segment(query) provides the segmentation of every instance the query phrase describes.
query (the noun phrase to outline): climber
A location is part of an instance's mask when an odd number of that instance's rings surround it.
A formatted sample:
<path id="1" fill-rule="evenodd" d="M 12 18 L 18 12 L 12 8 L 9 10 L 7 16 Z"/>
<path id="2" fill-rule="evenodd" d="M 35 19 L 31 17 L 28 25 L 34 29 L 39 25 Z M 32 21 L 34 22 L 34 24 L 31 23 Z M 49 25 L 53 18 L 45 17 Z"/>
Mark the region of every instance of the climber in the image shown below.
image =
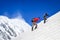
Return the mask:
<path id="1" fill-rule="evenodd" d="M 39 21 L 40 17 L 36 17 L 38 18 L 33 18 L 32 21 L 32 32 L 35 25 L 35 30 L 37 28 L 37 24 L 35 24 Z"/>
<path id="2" fill-rule="evenodd" d="M 44 23 L 46 23 L 47 18 L 48 14 L 46 13 L 45 12 L 44 19 Z"/>

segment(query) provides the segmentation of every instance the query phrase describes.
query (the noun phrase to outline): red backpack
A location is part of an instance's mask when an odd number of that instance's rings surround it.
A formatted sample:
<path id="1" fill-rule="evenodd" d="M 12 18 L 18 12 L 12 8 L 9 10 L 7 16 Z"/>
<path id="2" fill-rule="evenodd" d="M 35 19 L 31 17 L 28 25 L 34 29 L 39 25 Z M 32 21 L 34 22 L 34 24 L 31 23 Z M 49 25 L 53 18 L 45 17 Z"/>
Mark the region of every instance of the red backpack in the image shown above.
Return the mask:
<path id="1" fill-rule="evenodd" d="M 32 22 L 36 22 L 41 18 L 33 18 Z"/>

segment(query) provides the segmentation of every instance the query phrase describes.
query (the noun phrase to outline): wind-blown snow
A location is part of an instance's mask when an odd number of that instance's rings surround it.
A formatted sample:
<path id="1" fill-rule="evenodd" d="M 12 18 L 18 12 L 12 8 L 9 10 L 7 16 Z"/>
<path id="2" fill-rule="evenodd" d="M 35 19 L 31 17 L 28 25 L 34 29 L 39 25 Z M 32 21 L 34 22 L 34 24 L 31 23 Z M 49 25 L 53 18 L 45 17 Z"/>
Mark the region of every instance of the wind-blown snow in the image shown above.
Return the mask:
<path id="1" fill-rule="evenodd" d="M 48 21 L 44 24 L 42 20 L 39 24 L 38 22 L 38 28 L 36 30 L 27 32 L 22 33 L 21 35 L 11 40 L 60 40 L 60 17 L 59 19 L 60 15 L 60 12 L 57 12 L 57 13 L 46 20 Z"/>

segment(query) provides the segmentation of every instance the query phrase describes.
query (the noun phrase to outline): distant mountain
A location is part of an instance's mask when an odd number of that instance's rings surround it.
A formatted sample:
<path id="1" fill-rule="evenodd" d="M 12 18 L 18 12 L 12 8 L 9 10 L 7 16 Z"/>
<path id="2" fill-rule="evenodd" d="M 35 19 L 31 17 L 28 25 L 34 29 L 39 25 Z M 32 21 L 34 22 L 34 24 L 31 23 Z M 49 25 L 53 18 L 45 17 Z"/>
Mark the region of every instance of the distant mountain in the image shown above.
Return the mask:
<path id="1" fill-rule="evenodd" d="M 11 40 L 11 38 L 19 36 L 19 34 L 21 34 L 22 33 L 30 30 L 30 25 L 25 22 L 24 19 L 17 19 L 19 18 L 11 19 L 7 18 L 9 17 L 4 16 L 0 16 L 0 40 Z"/>

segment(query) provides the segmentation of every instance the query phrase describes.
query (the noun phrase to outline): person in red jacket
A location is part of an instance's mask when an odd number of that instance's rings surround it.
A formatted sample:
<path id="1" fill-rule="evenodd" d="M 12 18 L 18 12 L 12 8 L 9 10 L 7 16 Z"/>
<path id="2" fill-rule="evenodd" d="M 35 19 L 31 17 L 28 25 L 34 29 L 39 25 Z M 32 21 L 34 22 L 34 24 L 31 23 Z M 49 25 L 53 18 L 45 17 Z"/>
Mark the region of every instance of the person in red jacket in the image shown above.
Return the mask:
<path id="1" fill-rule="evenodd" d="M 38 16 L 37 18 L 33 18 L 32 21 L 32 32 L 35 25 L 35 30 L 37 28 L 37 24 L 36 24 L 39 20 L 40 18 Z"/>

